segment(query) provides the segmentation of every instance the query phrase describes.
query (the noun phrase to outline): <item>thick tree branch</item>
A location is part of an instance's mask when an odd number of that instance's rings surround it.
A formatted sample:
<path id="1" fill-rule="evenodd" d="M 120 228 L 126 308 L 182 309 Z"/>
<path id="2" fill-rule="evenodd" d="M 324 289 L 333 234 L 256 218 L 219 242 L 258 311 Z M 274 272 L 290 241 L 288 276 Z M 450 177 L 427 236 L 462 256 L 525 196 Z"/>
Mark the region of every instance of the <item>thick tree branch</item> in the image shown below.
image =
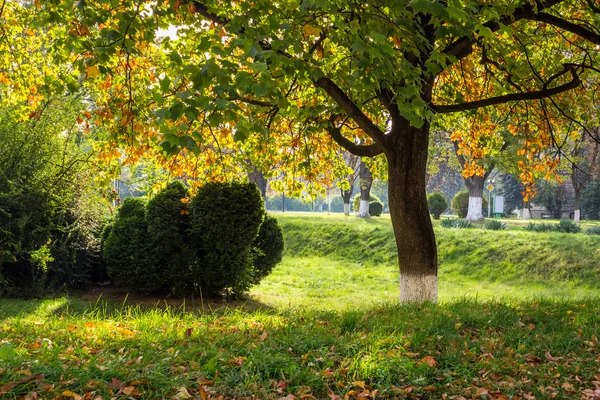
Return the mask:
<path id="1" fill-rule="evenodd" d="M 550 14 L 544 13 L 537 13 L 539 14 L 525 17 L 528 19 L 547 23 L 556 27 L 567 31 L 577 35 L 586 40 L 598 45 L 600 45 L 600 35 L 586 28 Z"/>
<path id="2" fill-rule="evenodd" d="M 326 77 L 322 77 L 314 81 L 315 86 L 324 89 L 327 94 L 332 98 L 349 117 L 357 123 L 359 127 L 367 133 L 370 137 L 376 141 L 381 142 L 385 141 L 385 135 L 383 131 L 372 122 L 346 94 L 346 93 L 330 79 Z"/>
<path id="3" fill-rule="evenodd" d="M 437 113 L 448 113 L 471 110 L 499 104 L 502 104 L 515 101 L 534 100 L 538 100 L 546 98 L 574 89 L 580 85 L 581 81 L 573 66 L 566 66 L 561 76 L 567 71 L 571 72 L 572 77 L 571 81 L 562 85 L 548 89 L 546 87 L 542 90 L 510 94 L 466 103 L 450 105 L 431 105 L 431 109 Z M 557 75 L 554 75 L 551 80 L 556 79 Z"/>
<path id="4" fill-rule="evenodd" d="M 333 120 L 334 116 L 330 119 L 329 124 L 327 131 L 334 141 L 350 153 L 360 157 L 374 157 L 383 153 L 383 147 L 380 143 L 376 143 L 369 145 L 358 145 L 346 138 L 341 134 L 341 128 L 336 126 Z"/>

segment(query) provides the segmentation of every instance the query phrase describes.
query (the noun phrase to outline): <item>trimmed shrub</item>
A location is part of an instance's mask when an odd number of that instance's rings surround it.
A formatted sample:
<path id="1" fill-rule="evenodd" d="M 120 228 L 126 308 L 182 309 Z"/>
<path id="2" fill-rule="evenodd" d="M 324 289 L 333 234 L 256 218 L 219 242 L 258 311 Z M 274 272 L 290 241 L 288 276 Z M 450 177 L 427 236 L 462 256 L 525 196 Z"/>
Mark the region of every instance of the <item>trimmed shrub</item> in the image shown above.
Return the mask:
<path id="1" fill-rule="evenodd" d="M 284 248 L 284 239 L 282 231 L 276 219 L 272 216 L 266 215 L 263 222 L 260 227 L 258 234 L 252 245 L 253 249 L 253 264 L 252 283 L 257 284 L 265 277 L 270 274 L 273 268 L 281 261 Z"/>
<path id="2" fill-rule="evenodd" d="M 593 226 L 589 228 L 588 228 L 585 233 L 589 235 L 600 235 L 600 226 Z"/>
<path id="3" fill-rule="evenodd" d="M 507 227 L 505 223 L 500 221 L 494 220 L 486 220 L 484 224 L 484 228 L 487 230 L 503 230 Z"/>
<path id="4" fill-rule="evenodd" d="M 209 183 L 199 189 L 191 204 L 191 219 L 192 245 L 196 250 L 197 259 L 192 268 L 192 280 L 199 284 L 204 296 L 212 297 L 224 294 L 239 295 L 248 289 L 252 282 L 252 259 L 251 254 L 252 244 L 257 235 L 264 216 L 263 202 L 257 186 L 252 183 Z"/>
<path id="5" fill-rule="evenodd" d="M 104 244 L 103 255 L 109 276 L 115 285 L 122 286 L 134 287 L 142 291 L 153 291 L 159 289 L 164 283 L 155 270 L 155 265 L 152 258 L 151 246 L 148 233 L 148 228 L 145 218 L 144 202 L 136 198 L 127 198 L 119 209 L 113 227 Z"/>
<path id="6" fill-rule="evenodd" d="M 189 193 L 186 187 L 180 181 L 174 181 L 169 184 L 153 198 L 149 200 L 146 206 L 146 219 L 148 226 L 148 233 L 151 246 L 152 257 L 156 265 L 156 273 L 162 285 L 156 288 L 180 296 L 193 292 L 193 286 L 189 280 L 189 271 L 193 256 L 189 247 L 188 231 L 190 226 L 188 205 Z"/>
<path id="7" fill-rule="evenodd" d="M 352 197 L 352 209 L 354 212 L 358 212 L 360 207 L 360 194 L 358 194 Z M 374 195 L 375 194 L 370 193 L 369 202 L 380 202 L 382 205 L 382 209 L 383 207 L 383 203 L 378 196 Z"/>
<path id="8" fill-rule="evenodd" d="M 383 211 L 383 203 L 379 201 L 373 201 L 369 203 L 369 215 L 372 216 L 376 217 L 381 215 Z"/>
<path id="9" fill-rule="evenodd" d="M 427 200 L 430 213 L 432 214 L 434 219 L 440 219 L 440 214 L 448 208 L 448 203 L 446 197 L 442 193 L 438 192 L 434 192 L 427 196 Z"/>
<path id="10" fill-rule="evenodd" d="M 451 203 L 452 211 L 460 218 L 464 218 L 467 216 L 468 212 L 469 195 L 468 191 L 461 191 L 456 194 Z M 487 199 L 483 196 L 482 203 L 482 212 L 487 209 L 488 203 Z"/>

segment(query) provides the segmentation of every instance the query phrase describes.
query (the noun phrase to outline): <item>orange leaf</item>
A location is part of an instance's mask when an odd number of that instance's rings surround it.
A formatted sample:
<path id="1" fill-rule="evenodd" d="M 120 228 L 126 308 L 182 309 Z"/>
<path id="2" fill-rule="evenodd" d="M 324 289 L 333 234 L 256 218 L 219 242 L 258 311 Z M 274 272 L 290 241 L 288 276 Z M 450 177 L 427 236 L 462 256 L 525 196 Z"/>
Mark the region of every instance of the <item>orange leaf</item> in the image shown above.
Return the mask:
<path id="1" fill-rule="evenodd" d="M 437 361 L 431 356 L 425 356 L 425 357 L 421 359 L 421 363 L 426 363 L 431 367 L 433 368 L 434 367 L 437 365 Z"/>

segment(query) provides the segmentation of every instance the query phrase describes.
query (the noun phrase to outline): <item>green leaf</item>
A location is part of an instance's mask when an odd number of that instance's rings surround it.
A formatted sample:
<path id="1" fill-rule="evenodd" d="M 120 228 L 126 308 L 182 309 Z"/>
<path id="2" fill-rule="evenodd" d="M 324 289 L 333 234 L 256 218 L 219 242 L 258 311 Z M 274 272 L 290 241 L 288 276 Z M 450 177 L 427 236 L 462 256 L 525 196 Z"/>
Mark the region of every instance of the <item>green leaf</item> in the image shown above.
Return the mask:
<path id="1" fill-rule="evenodd" d="M 250 131 L 245 126 L 241 125 L 237 125 L 235 129 L 234 138 L 235 141 L 244 141 L 249 137 Z"/>
<path id="2" fill-rule="evenodd" d="M 154 113 L 155 117 L 158 118 L 158 122 L 160 123 L 162 122 L 171 116 L 170 110 L 167 108 L 161 108 Z"/>
<path id="3" fill-rule="evenodd" d="M 160 87 L 162 92 L 164 93 L 168 93 L 170 88 L 171 82 L 171 81 L 169 77 L 166 77 L 160 81 Z"/>
<path id="4" fill-rule="evenodd" d="M 170 107 L 170 120 L 175 121 L 181 117 L 183 113 L 184 104 L 180 102 L 177 102 Z"/>
<path id="5" fill-rule="evenodd" d="M 179 137 L 179 141 L 180 145 L 188 150 L 194 154 L 197 155 L 201 153 L 201 149 L 194 139 L 192 137 L 188 136 L 181 136 L 183 137 Z"/>
<path id="6" fill-rule="evenodd" d="M 181 56 L 177 51 L 173 50 L 169 55 L 169 58 L 174 62 L 179 65 L 182 65 L 183 63 L 182 57 Z"/>

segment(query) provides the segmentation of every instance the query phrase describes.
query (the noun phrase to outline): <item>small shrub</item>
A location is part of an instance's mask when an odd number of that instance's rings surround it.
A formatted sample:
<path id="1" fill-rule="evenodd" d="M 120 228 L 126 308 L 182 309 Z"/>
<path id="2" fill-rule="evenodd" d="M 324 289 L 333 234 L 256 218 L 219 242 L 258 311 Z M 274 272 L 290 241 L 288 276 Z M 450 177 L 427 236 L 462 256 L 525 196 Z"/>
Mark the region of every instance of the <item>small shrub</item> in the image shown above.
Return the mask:
<path id="1" fill-rule="evenodd" d="M 352 209 L 354 212 L 358 212 L 360 207 L 360 194 L 358 194 L 353 197 L 352 202 Z M 378 196 L 374 195 L 375 194 L 370 193 L 369 200 L 369 202 L 380 202 L 382 205 L 383 208 L 383 203 Z"/>
<path id="2" fill-rule="evenodd" d="M 162 284 L 156 289 L 172 293 L 179 296 L 193 293 L 193 287 L 189 280 L 189 271 L 192 260 L 188 237 L 189 225 L 189 214 L 187 201 L 189 194 L 187 189 L 181 182 L 175 181 L 168 185 L 148 202 L 146 208 L 146 218 L 153 259 L 156 264 L 156 274 Z"/>
<path id="3" fill-rule="evenodd" d="M 446 197 L 442 193 L 438 192 L 434 192 L 427 196 L 427 200 L 430 213 L 432 214 L 434 219 L 440 219 L 441 213 L 445 211 L 448 207 L 448 203 Z"/>
<path id="4" fill-rule="evenodd" d="M 254 250 L 253 261 L 253 276 L 252 283 L 259 283 L 265 277 L 270 274 L 273 268 L 281 261 L 284 248 L 284 239 L 282 231 L 275 217 L 267 215 L 261 225 L 257 236 L 252 245 Z"/>
<path id="5" fill-rule="evenodd" d="M 452 211 L 460 218 L 464 218 L 467 216 L 468 212 L 469 195 L 468 191 L 461 191 L 456 194 L 451 203 Z M 487 209 L 488 205 L 488 200 L 484 197 L 482 199 L 482 212 Z"/>
<path id="6" fill-rule="evenodd" d="M 119 209 L 113 227 L 104 244 L 103 255 L 108 274 L 114 284 L 118 286 L 135 287 L 142 291 L 153 291 L 159 288 L 163 283 L 155 270 L 155 264 L 152 257 L 151 246 L 148 234 L 148 228 L 145 218 L 144 201 L 134 198 L 127 198 Z"/>
<path id="7" fill-rule="evenodd" d="M 536 232 L 547 232 L 556 231 L 556 224 L 544 223 L 538 223 L 530 222 L 526 227 L 525 225 L 525 230 Z"/>
<path id="8" fill-rule="evenodd" d="M 495 220 L 486 220 L 484 224 L 484 228 L 488 230 L 502 230 L 506 229 L 506 224 L 503 222 Z"/>
<path id="9" fill-rule="evenodd" d="M 474 228 L 474 226 L 470 221 L 462 219 L 458 219 L 455 227 L 461 229 L 467 229 Z"/>
<path id="10" fill-rule="evenodd" d="M 554 225 L 557 232 L 566 233 L 577 233 L 581 232 L 581 228 L 578 224 L 571 220 L 560 220 L 558 225 Z"/>
<path id="11" fill-rule="evenodd" d="M 459 220 L 453 219 L 444 219 L 440 221 L 440 225 L 445 228 L 452 228 L 456 227 L 456 222 Z"/>
<path id="12" fill-rule="evenodd" d="M 471 222 L 467 220 L 457 219 L 445 219 L 440 221 L 440 225 L 445 228 L 452 228 L 467 229 L 474 228 L 474 226 Z"/>
<path id="13" fill-rule="evenodd" d="M 258 234 L 264 215 L 263 201 L 256 185 L 252 183 L 209 183 L 199 189 L 191 204 L 191 245 L 195 248 L 197 258 L 192 268 L 191 278 L 195 284 L 200 286 L 204 296 L 213 297 L 225 294 L 239 295 L 248 289 L 252 282 L 252 244 Z"/>
<path id="14" fill-rule="evenodd" d="M 591 235 L 600 235 L 600 226 L 593 226 L 589 228 L 588 228 L 585 233 Z"/>
<path id="15" fill-rule="evenodd" d="M 383 211 L 383 203 L 379 201 L 371 201 L 369 204 L 369 214 L 370 216 L 374 216 L 376 217 L 381 215 Z"/>

